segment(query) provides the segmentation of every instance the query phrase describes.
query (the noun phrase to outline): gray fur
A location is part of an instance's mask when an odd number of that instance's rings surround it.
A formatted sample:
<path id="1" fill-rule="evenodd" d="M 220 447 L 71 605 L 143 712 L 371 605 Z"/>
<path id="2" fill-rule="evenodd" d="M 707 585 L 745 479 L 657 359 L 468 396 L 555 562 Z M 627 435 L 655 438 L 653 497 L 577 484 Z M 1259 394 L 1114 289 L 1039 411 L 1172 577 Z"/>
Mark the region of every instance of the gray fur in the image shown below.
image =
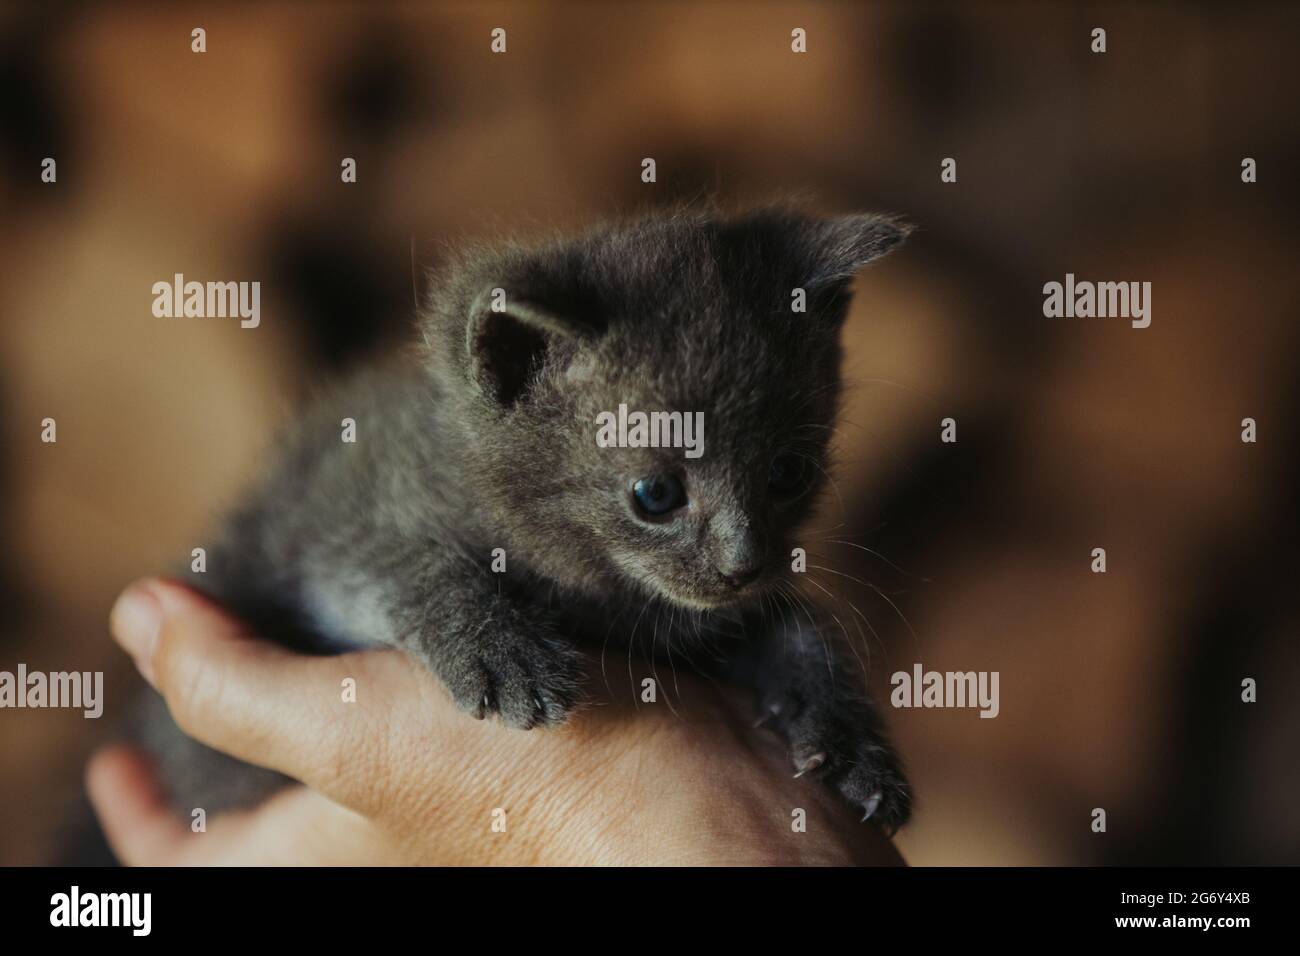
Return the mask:
<path id="1" fill-rule="evenodd" d="M 861 807 L 880 797 L 876 817 L 892 828 L 907 820 L 909 788 L 863 694 L 827 656 L 827 640 L 809 626 L 761 614 L 762 598 L 789 567 L 790 553 L 821 483 L 839 394 L 840 332 L 854 271 L 902 241 L 906 230 L 888 219 L 862 215 L 821 220 L 783 209 L 767 209 L 734 218 L 696 209 L 656 215 L 533 246 L 511 245 L 463 253 L 434 286 L 418 352 L 360 377 L 310 411 L 282 441 L 275 461 L 191 583 L 231 608 L 266 638 L 319 654 L 360 646 L 396 646 L 430 668 L 466 712 L 523 728 L 560 723 L 578 703 L 589 655 L 612 643 L 652 658 L 675 652 L 678 667 L 705 643 L 757 691 L 761 713 L 789 739 L 796 768 L 809 767 Z M 284 780 L 216 756 L 153 720 L 151 734 L 182 807 L 244 805 Z M 599 448 L 595 416 L 619 406 L 705 413 L 705 456 L 688 462 L 680 449 Z M 636 479 L 669 470 L 683 477 L 691 505 L 667 521 L 639 518 L 629 492 Z M 767 490 L 771 457 L 792 449 L 815 466 L 805 493 L 779 502 Z M 808 313 L 791 313 L 791 290 L 807 289 Z M 508 573 L 490 573 L 492 549 L 505 548 Z M 357 420 L 357 443 L 340 441 L 340 420 Z M 489 309 L 493 288 L 505 289 L 506 312 Z M 738 587 L 737 567 L 758 577 Z"/>

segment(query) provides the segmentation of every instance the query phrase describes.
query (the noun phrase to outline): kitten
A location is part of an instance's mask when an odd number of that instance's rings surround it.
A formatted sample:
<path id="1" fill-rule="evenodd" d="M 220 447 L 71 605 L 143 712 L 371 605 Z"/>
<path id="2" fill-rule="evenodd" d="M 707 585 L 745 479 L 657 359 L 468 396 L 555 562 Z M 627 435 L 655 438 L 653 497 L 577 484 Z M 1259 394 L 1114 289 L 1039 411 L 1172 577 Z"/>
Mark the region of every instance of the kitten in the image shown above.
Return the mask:
<path id="1" fill-rule="evenodd" d="M 695 210 L 656 215 L 533 247 L 514 245 L 462 254 L 432 295 L 418 357 L 372 371 L 312 410 L 281 444 L 279 458 L 190 582 L 244 618 L 260 635 L 312 653 L 378 645 L 398 646 L 434 672 L 464 711 L 523 729 L 558 724 L 574 709 L 591 651 L 618 640 L 652 657 L 663 645 L 680 662 L 708 636 L 726 656 L 729 674 L 756 690 L 761 722 L 786 735 L 795 769 L 819 776 L 891 831 L 907 820 L 910 790 L 867 699 L 811 616 L 763 613 L 799 542 L 797 532 L 822 484 L 839 391 L 840 333 L 855 271 L 900 243 L 907 230 L 889 219 L 864 214 L 817 220 L 789 210 L 766 209 L 735 217 Z M 251 803 L 286 781 L 238 763 L 183 738 L 161 711 L 149 731 L 180 804 L 214 809 Z M 598 446 L 598 415 L 627 409 L 704 414 L 703 456 L 688 459 L 681 448 Z M 345 417 L 356 421 L 355 444 L 340 440 Z M 493 549 L 504 549 L 505 573 L 492 573 Z M 792 309 L 801 288 L 807 311 Z"/>

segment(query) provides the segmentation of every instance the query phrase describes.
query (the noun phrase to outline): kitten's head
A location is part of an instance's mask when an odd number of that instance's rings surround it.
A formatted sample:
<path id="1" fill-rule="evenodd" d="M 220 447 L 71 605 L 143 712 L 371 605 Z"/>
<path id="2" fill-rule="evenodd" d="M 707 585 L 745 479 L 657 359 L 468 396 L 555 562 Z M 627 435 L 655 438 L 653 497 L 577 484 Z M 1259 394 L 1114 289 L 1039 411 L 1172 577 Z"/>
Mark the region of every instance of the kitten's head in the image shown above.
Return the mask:
<path id="1" fill-rule="evenodd" d="M 840 334 L 855 270 L 899 244 L 907 230 L 889 219 L 863 214 L 816 220 L 787 210 L 763 210 L 734 219 L 696 211 L 664 215 L 604 228 L 575 239 L 477 257 L 463 265 L 431 320 L 434 362 L 469 438 L 473 492 L 505 539 L 500 545 L 550 579 L 585 590 L 622 588 L 651 593 L 688 608 L 713 608 L 751 600 L 789 566 L 797 529 L 826 479 L 826 456 L 839 396 Z M 601 447 L 619 438 L 620 405 L 626 408 L 628 445 L 637 443 L 635 412 L 681 414 L 651 421 L 697 447 Z M 683 429 L 702 420 L 702 435 Z"/>

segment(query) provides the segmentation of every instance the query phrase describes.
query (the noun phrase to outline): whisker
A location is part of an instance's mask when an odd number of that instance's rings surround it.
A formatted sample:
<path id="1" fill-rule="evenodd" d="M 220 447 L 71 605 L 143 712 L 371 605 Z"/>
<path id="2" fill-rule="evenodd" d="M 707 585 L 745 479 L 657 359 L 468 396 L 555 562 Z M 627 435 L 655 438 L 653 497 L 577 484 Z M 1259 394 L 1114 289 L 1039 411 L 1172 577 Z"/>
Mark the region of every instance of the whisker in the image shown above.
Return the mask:
<path id="1" fill-rule="evenodd" d="M 632 652 L 634 647 L 637 630 L 641 619 L 650 605 L 656 599 L 652 597 L 647 599 L 638 615 L 628 642 L 627 665 L 627 673 L 632 692 L 635 707 L 639 709 L 639 696 L 635 691 L 635 681 L 633 670 Z"/>
<path id="2" fill-rule="evenodd" d="M 829 644 L 821 630 L 817 625 L 811 613 L 808 609 L 804 598 L 792 584 L 792 596 L 793 596 L 798 606 L 802 608 L 805 615 L 808 619 L 811 631 L 821 642 L 823 646 L 828 672 L 833 680 L 835 672 L 833 660 Z"/>
<path id="3" fill-rule="evenodd" d="M 864 678 L 868 677 L 866 668 L 856 650 L 851 637 L 843 623 L 835 613 L 827 608 L 827 611 L 839 626 L 845 637 L 845 642 L 857 660 L 863 672 Z M 839 602 L 834 594 L 815 580 L 808 577 L 807 581 L 821 590 L 834 601 Z M 828 661 L 829 665 L 829 645 L 827 645 Z M 833 668 L 831 674 L 833 679 L 834 675 Z"/>
<path id="4" fill-rule="evenodd" d="M 918 576 L 902 568 L 879 552 L 856 543 L 840 539 L 822 538 L 818 543 L 829 543 L 842 545 L 855 548 L 876 557 L 901 574 L 915 579 L 923 583 L 932 583 L 931 579 Z"/>
<path id="5" fill-rule="evenodd" d="M 910 623 L 894 601 L 882 590 L 874 584 L 862 580 L 854 576 L 819 565 L 809 565 L 810 568 L 821 570 L 847 578 L 869 588 L 888 603 L 908 630 L 915 642 L 920 646 L 920 640 Z"/>

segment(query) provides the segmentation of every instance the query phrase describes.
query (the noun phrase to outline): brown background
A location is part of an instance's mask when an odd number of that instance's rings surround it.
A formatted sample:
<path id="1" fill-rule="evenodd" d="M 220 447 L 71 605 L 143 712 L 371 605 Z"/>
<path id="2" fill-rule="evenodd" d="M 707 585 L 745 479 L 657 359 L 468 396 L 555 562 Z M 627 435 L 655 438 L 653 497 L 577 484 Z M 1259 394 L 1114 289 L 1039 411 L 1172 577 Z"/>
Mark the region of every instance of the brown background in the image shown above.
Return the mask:
<path id="1" fill-rule="evenodd" d="M 972 711 L 890 711 L 922 802 L 900 845 L 915 863 L 1300 862 L 1295 497 L 1297 486 L 1297 233 L 1296 12 L 1282 6 L 805 4 L 773 3 L 327 5 L 4 7 L 0 27 L 0 668 L 107 670 L 109 716 L 120 712 L 136 678 L 105 636 L 106 609 L 127 580 L 182 562 L 258 464 L 267 437 L 314 384 L 405 338 L 412 320 L 413 274 L 463 237 L 568 223 L 705 194 L 735 204 L 798 195 L 822 209 L 900 212 L 921 227 L 905 250 L 866 273 L 847 333 L 852 381 L 830 525 L 893 562 L 829 542 L 817 563 L 875 584 L 896 605 L 848 578 L 821 578 L 874 622 L 873 681 L 922 659 L 928 669 L 1001 671 L 1001 716 L 983 721 Z M 64 711 L 0 711 L 0 863 L 45 860 L 87 754 L 112 728 Z M 191 278 L 262 281 L 262 325 L 153 318 L 151 284 L 179 272 Z M 1152 281 L 1153 325 L 1141 331 L 1118 319 L 1044 319 L 1041 286 L 1069 271 L 1083 279 Z M 957 445 L 938 443 L 940 418 L 958 419 Z M 489 30 L 508 28 L 509 53 L 490 54 Z M 341 157 L 358 159 L 359 183 L 339 183 Z M 39 183 L 42 157 L 58 159 L 58 185 Z M 1259 680 L 1260 703 L 1239 702 L 1242 677 Z M 1107 28 L 1109 53 L 1089 52 L 1092 27 Z M 643 156 L 657 158 L 659 183 L 639 182 Z M 1258 444 L 1238 440 L 1244 416 L 1259 420 Z M 1108 809 L 1108 833 L 1089 832 L 1091 808 Z M 1241 157 L 1258 160 L 1259 183 L 1240 182 Z M 1092 548 L 1107 548 L 1109 573 L 1089 572 Z M 808 54 L 789 52 L 793 27 L 808 30 Z M 39 442 L 43 417 L 58 420 L 58 444 Z M 208 53 L 190 53 L 192 27 L 207 28 Z M 958 183 L 939 182 L 944 156 L 958 159 Z"/>

